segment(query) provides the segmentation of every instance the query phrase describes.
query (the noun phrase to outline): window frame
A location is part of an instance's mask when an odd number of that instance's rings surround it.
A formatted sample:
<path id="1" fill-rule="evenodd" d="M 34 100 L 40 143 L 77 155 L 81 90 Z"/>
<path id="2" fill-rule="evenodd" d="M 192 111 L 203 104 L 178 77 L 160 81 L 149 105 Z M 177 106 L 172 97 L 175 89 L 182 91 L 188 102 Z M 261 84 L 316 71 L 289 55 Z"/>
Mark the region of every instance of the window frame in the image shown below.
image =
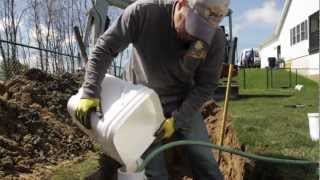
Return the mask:
<path id="1" fill-rule="evenodd" d="M 308 26 L 309 28 L 308 23 L 309 21 L 307 20 L 309 19 L 305 20 L 305 26 L 306 36 L 306 40 L 308 40 L 308 36 L 309 32 L 308 30 L 309 30 Z"/>
<path id="2" fill-rule="evenodd" d="M 293 30 L 293 45 L 297 44 L 296 43 L 296 29 L 295 28 L 291 29 Z"/>
<path id="3" fill-rule="evenodd" d="M 290 32 L 290 44 L 292 47 L 293 43 L 293 29 L 291 27 Z"/>
<path id="4" fill-rule="evenodd" d="M 319 47 L 320 43 L 319 42 L 319 35 L 320 31 L 319 24 L 320 24 L 319 19 L 319 11 L 316 12 L 309 16 L 309 54 L 311 54 L 318 53 L 320 48 Z M 315 27 L 315 31 L 313 31 L 314 29 Z M 315 25 L 313 24 L 314 22 L 315 24 Z"/>
<path id="5" fill-rule="evenodd" d="M 300 34 L 301 40 L 302 41 L 306 40 L 305 39 L 305 21 L 303 21 L 300 25 L 300 30 L 301 36 Z"/>
<path id="6" fill-rule="evenodd" d="M 300 24 L 296 25 L 295 29 L 296 27 L 296 35 L 297 33 L 296 40 L 298 44 L 301 40 L 301 33 Z"/>

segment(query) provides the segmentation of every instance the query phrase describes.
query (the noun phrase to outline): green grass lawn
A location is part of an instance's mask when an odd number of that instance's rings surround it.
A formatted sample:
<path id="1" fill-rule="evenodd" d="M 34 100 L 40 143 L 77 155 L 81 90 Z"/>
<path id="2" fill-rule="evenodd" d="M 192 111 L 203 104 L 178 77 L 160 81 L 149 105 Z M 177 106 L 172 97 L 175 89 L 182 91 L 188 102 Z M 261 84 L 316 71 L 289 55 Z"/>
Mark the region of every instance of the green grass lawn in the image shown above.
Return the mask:
<path id="1" fill-rule="evenodd" d="M 49 179 L 54 180 L 81 180 L 85 178 L 88 174 L 89 173 L 95 171 L 98 167 L 97 153 L 95 152 L 90 152 L 86 155 L 85 160 L 71 164 L 59 167 L 54 171 L 53 176 Z"/>
<path id="2" fill-rule="evenodd" d="M 261 70 L 255 69 L 246 74 L 247 79 L 246 83 L 248 88 L 244 89 L 242 85 L 239 99 L 230 101 L 230 107 L 229 111 L 231 115 L 240 142 L 246 145 L 250 150 L 254 151 L 259 150 L 260 153 L 275 154 L 311 160 L 319 160 L 319 142 L 314 142 L 310 140 L 309 133 L 307 113 L 318 112 L 318 86 L 315 82 L 300 76 L 298 83 L 304 85 L 304 89 L 300 92 L 296 91 L 292 88 L 282 89 L 280 88 L 266 89 L 266 85 L 260 80 L 265 78 L 265 70 Z M 287 72 L 283 70 L 282 72 L 278 70 L 276 76 L 273 76 L 274 80 L 274 85 L 279 87 L 285 84 L 290 84 L 284 80 L 288 77 Z M 293 105 L 296 104 L 304 104 L 305 108 L 297 108 L 285 107 L 288 105 Z M 240 72 L 239 78 L 243 77 Z"/>
<path id="3" fill-rule="evenodd" d="M 244 89 L 243 77 L 243 71 L 241 71 L 238 77 L 238 81 L 241 85 L 240 92 L 240 98 L 235 100 L 230 100 L 229 112 L 240 143 L 246 146 L 247 151 L 263 155 L 283 158 L 302 159 L 315 161 L 319 161 L 319 141 L 315 142 L 310 140 L 307 113 L 318 112 L 319 103 L 318 84 L 301 76 L 297 76 L 298 84 L 304 85 L 303 91 L 299 92 L 294 90 L 295 82 L 295 74 L 291 74 L 291 89 L 290 87 L 288 71 L 280 70 L 273 72 L 273 89 L 270 85 L 266 86 L 266 70 L 254 69 L 246 71 L 246 89 Z M 301 179 L 314 180 L 320 178 L 317 174 L 316 167 L 303 167 L 258 163 L 256 172 L 260 174 L 258 179 L 268 179 L 266 174 L 274 173 L 281 174 L 282 179 Z M 302 104 L 306 106 L 302 108 L 298 108 L 286 107 L 290 105 L 296 104 Z M 218 103 L 223 106 L 223 101 Z"/>

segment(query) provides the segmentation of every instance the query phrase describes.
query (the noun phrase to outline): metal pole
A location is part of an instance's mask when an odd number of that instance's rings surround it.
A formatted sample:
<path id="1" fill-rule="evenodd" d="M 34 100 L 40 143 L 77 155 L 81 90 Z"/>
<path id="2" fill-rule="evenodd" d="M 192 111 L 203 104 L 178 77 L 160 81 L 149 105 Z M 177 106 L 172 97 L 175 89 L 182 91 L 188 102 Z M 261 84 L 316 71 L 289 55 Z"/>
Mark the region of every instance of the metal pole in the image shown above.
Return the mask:
<path id="1" fill-rule="evenodd" d="M 292 75 L 291 68 L 289 68 L 289 86 L 291 89 L 292 85 L 292 81 L 291 83 L 292 79 Z"/>
<path id="2" fill-rule="evenodd" d="M 243 84 L 245 90 L 246 88 L 246 68 L 244 68 L 243 71 Z"/>
<path id="3" fill-rule="evenodd" d="M 79 46 L 81 57 L 85 65 L 87 63 L 88 59 L 87 53 L 86 52 L 84 43 L 83 43 L 81 35 L 78 27 L 76 26 L 74 26 L 74 32 L 77 42 Z"/>
<path id="4" fill-rule="evenodd" d="M 232 25 L 232 14 L 233 12 L 230 8 L 228 13 L 229 21 L 229 30 L 230 40 L 234 39 L 233 38 Z"/>
<path id="5" fill-rule="evenodd" d="M 298 71 L 296 67 L 295 74 L 295 85 L 299 84 L 298 83 Z"/>
<path id="6" fill-rule="evenodd" d="M 268 90 L 269 86 L 269 77 L 268 74 L 269 76 L 269 71 L 267 67 L 266 70 L 266 86 Z"/>
<path id="7" fill-rule="evenodd" d="M 271 77 L 270 81 L 271 79 L 271 90 L 273 87 L 273 78 L 272 69 L 271 67 L 271 72 L 270 73 Z"/>

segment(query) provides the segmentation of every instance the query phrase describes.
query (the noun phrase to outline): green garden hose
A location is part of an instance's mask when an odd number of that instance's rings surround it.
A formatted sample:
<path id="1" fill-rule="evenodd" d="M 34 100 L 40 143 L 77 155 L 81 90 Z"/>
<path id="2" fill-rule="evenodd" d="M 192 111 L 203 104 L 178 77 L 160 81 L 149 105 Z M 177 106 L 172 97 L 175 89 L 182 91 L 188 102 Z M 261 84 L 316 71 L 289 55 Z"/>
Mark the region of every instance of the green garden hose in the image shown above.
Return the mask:
<path id="1" fill-rule="evenodd" d="M 303 160 L 282 159 L 269 157 L 261 156 L 231 148 L 217 145 L 205 142 L 198 141 L 184 140 L 180 140 L 182 141 L 177 141 L 166 144 L 156 149 L 149 154 L 147 156 L 142 163 L 138 168 L 136 172 L 138 172 L 143 171 L 150 161 L 156 156 L 160 153 L 166 150 L 177 146 L 188 145 L 196 145 L 203 146 L 220 150 L 226 152 L 239 155 L 243 157 L 244 157 L 260 161 L 264 161 L 274 163 L 288 164 L 303 165 L 319 165 L 319 162 L 315 162 Z"/>

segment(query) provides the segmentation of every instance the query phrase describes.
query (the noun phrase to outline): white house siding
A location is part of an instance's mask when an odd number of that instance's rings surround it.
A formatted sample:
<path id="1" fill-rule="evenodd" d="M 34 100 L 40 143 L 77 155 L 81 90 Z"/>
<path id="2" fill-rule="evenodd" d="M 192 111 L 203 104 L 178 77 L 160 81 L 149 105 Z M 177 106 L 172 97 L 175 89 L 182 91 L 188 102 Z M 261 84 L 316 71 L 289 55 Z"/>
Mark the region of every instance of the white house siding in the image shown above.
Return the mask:
<path id="1" fill-rule="evenodd" d="M 308 64 L 310 68 L 318 68 L 319 62 L 318 56 L 312 55 L 308 56 L 309 54 L 309 40 L 304 40 L 291 46 L 290 43 L 290 29 L 308 19 L 310 15 L 319 10 L 319 0 L 310 0 L 306 1 L 298 0 L 292 0 L 291 5 L 288 12 L 287 17 L 284 22 L 283 27 L 280 33 L 279 40 L 281 43 L 281 56 L 287 61 L 293 60 L 297 65 L 299 64 L 303 65 L 303 68 L 309 68 L 304 65 Z M 299 61 L 308 61 L 306 62 L 297 62 Z M 305 58 L 298 58 L 303 57 Z"/>
<path id="2" fill-rule="evenodd" d="M 291 29 L 309 18 L 310 15 L 318 11 L 319 11 L 319 0 L 309 0 L 305 1 L 299 0 L 292 0 L 286 17 L 283 23 L 279 36 L 274 37 L 278 38 L 275 43 L 271 43 L 266 45 L 262 48 L 260 53 L 262 57 L 262 63 L 264 66 L 268 65 L 267 58 L 270 57 L 277 57 L 277 46 L 280 45 L 281 47 L 281 56 L 287 63 L 291 63 L 291 68 L 309 68 L 309 71 L 298 71 L 304 74 L 310 75 L 315 73 L 319 74 L 319 70 L 316 69 L 319 68 L 319 53 L 309 55 L 309 34 L 307 39 L 293 45 L 290 45 L 290 29 Z M 309 32 L 309 28 L 307 32 Z"/>
<path id="3" fill-rule="evenodd" d="M 264 68 L 268 66 L 268 57 L 277 57 L 277 52 L 276 47 L 280 44 L 278 43 L 280 42 L 276 41 L 269 44 L 269 45 L 264 48 L 260 50 L 261 64 L 261 68 Z"/>
<path id="4" fill-rule="evenodd" d="M 307 75 L 315 75 L 319 74 L 319 57 L 320 59 L 319 53 L 315 53 L 317 54 L 310 55 L 293 60 L 292 60 L 291 64 L 291 68 L 296 69 L 298 69 L 298 73 L 299 73 Z"/>

